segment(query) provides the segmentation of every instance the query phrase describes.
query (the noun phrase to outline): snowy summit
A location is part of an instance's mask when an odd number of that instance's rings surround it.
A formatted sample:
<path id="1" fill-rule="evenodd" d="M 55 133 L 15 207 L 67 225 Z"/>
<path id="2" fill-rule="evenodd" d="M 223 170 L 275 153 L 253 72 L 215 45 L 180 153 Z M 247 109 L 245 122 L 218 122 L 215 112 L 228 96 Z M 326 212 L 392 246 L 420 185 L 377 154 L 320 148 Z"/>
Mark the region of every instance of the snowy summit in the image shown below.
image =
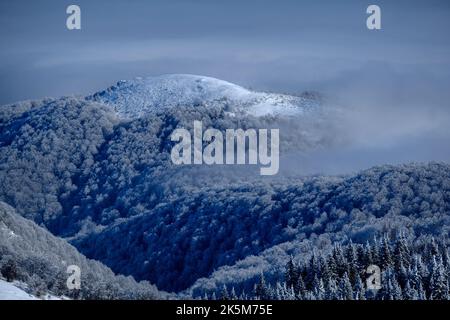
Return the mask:
<path id="1" fill-rule="evenodd" d="M 195 106 L 201 104 L 212 104 L 219 101 L 226 101 L 233 111 L 244 112 L 255 116 L 274 115 L 294 115 L 299 114 L 318 105 L 318 100 L 313 97 L 302 97 L 280 94 L 251 91 L 235 84 L 214 78 L 195 75 L 174 74 L 153 77 L 139 78 L 132 80 L 121 80 L 115 85 L 105 90 L 96 93 L 88 98 L 93 100 L 113 106 L 120 117 L 131 119 L 168 108 L 180 106 Z"/>

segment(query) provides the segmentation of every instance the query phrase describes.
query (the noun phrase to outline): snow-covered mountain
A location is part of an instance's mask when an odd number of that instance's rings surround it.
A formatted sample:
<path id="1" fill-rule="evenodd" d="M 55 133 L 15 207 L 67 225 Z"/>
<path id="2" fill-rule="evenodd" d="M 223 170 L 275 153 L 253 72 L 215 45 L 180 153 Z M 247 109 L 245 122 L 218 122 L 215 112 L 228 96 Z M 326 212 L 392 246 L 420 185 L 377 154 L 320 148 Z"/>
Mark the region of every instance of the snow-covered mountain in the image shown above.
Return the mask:
<path id="1" fill-rule="evenodd" d="M 70 97 L 12 104 L 0 108 L 0 200 L 12 206 L 17 213 L 43 226 L 59 237 L 63 237 L 89 258 L 99 260 L 117 273 L 134 276 L 137 280 L 149 280 L 161 289 L 179 292 L 186 289 L 214 291 L 219 284 L 248 285 L 262 271 L 270 272 L 270 266 L 285 262 L 288 256 L 325 248 L 335 241 L 365 241 L 382 232 L 406 229 L 411 233 L 446 234 L 449 216 L 449 165 L 435 164 L 375 168 L 349 177 L 306 177 L 280 175 L 267 180 L 254 175 L 250 166 L 234 171 L 231 167 L 175 166 L 170 159 L 170 135 L 176 127 L 191 128 L 193 120 L 202 120 L 206 125 L 222 130 L 230 128 L 280 128 L 281 149 L 300 151 L 323 147 L 341 138 L 333 128 L 339 118 L 330 117 L 317 97 L 305 95 L 301 97 L 253 92 L 220 80 L 198 76 L 172 75 L 120 82 L 115 86 L 86 98 Z M 29 227 L 25 220 L 15 219 L 21 225 Z M 6 229 L 2 234 L 7 240 L 10 235 Z"/>
<path id="2" fill-rule="evenodd" d="M 226 102 L 229 108 L 228 112 L 243 112 L 254 116 L 275 115 L 294 115 L 301 114 L 318 106 L 319 100 L 312 97 L 300 97 L 281 94 L 258 92 L 251 91 L 232 83 L 209 77 L 195 75 L 177 74 L 167 75 L 129 80 L 123 80 L 107 89 L 94 94 L 87 98 L 113 106 L 121 117 L 132 119 L 169 108 L 193 106 L 204 104 L 211 104 L 221 101 Z"/>

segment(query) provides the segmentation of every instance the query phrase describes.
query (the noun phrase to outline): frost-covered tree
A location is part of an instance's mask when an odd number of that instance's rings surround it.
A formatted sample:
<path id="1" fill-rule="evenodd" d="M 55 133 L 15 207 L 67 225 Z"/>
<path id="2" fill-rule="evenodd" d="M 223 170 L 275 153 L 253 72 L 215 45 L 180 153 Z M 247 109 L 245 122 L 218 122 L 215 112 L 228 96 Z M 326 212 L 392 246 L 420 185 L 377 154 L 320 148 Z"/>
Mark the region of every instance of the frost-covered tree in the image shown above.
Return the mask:
<path id="1" fill-rule="evenodd" d="M 449 295 L 448 282 L 448 276 L 445 271 L 442 261 L 441 257 L 436 258 L 434 255 L 432 261 L 432 266 L 430 282 L 429 286 L 430 292 L 430 300 L 446 300 L 449 298 L 448 293 Z"/>
<path id="2" fill-rule="evenodd" d="M 340 300 L 353 300 L 353 289 L 351 284 L 347 273 L 344 273 L 344 274 L 340 281 L 339 282 L 338 292 L 338 296 Z"/>
<path id="3" fill-rule="evenodd" d="M 16 262 L 11 258 L 10 258 L 4 263 L 2 263 L 1 268 L 1 275 L 6 278 L 7 282 L 11 282 L 16 279 L 18 275 L 17 266 Z"/>

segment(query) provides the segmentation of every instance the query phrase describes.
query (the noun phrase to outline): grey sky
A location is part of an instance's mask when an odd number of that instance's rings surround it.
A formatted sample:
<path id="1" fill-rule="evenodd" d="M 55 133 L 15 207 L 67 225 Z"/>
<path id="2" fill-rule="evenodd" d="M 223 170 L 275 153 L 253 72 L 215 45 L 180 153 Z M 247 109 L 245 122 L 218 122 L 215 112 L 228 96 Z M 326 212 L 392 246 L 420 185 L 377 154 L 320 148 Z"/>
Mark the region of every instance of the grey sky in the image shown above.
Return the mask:
<path id="1" fill-rule="evenodd" d="M 120 1 L 116 0 L 66 1 L 41 1 L 1 0 L 0 7 L 1 64 L 0 69 L 0 104 L 24 99 L 93 92 L 121 79 L 168 73 L 189 73 L 209 75 L 259 89 L 279 91 L 296 91 L 327 88 L 343 75 L 349 72 L 354 73 L 375 61 L 389 64 L 401 71 L 430 73 L 448 80 L 450 60 L 450 42 L 448 38 L 450 5 L 448 1 L 374 1 L 382 7 L 382 31 L 370 31 L 365 28 L 366 10 L 369 1 L 227 0 L 180 0 Z M 80 5 L 82 12 L 82 31 L 68 31 L 65 27 L 66 14 L 65 9 L 71 2 Z"/>

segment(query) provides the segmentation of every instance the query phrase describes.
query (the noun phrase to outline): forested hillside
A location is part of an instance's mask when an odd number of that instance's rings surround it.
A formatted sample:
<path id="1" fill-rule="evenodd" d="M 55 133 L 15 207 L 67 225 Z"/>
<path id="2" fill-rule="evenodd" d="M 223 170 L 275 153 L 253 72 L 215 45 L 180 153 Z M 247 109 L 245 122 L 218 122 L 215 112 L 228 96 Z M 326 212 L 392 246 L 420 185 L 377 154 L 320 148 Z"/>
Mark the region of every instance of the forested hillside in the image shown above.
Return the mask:
<path id="1" fill-rule="evenodd" d="M 250 92 L 228 83 L 183 77 L 124 82 L 86 98 L 74 97 L 17 103 L 0 108 L 0 200 L 14 208 L 18 214 L 33 221 L 53 234 L 68 241 L 89 258 L 100 261 L 118 274 L 131 275 L 138 280 L 147 280 L 164 290 L 193 294 L 218 291 L 224 284 L 249 293 L 263 271 L 269 283 L 279 280 L 279 273 L 291 256 L 306 258 L 315 250 L 325 253 L 336 244 L 363 244 L 385 234 L 393 236 L 400 230 L 413 239 L 421 235 L 441 237 L 448 235 L 450 224 L 450 166 L 445 163 L 428 163 L 378 166 L 358 173 L 336 176 L 306 176 L 284 172 L 283 162 L 279 175 L 272 177 L 260 177 L 256 166 L 175 166 L 170 159 L 170 135 L 175 128 L 192 129 L 194 120 L 201 120 L 204 126 L 223 130 L 231 128 L 280 128 L 280 153 L 292 156 L 331 145 L 336 148 L 344 137 L 336 135 L 335 126 L 340 126 L 338 114 L 312 97 L 298 97 Z M 62 250 L 47 260 L 65 260 Z M 14 261 L 34 256 L 32 251 L 26 251 Z M 28 221 L 4 217 L 30 228 Z M 253 108 L 262 108 L 274 112 L 255 113 Z M 40 252 L 47 250 L 44 239 Z M 2 236 L 9 240 L 6 230 Z M 285 167 L 302 165 L 291 163 Z M 7 248 L 7 255 L 15 251 Z"/>
<path id="2" fill-rule="evenodd" d="M 387 166 L 374 168 L 353 176 L 340 178 L 311 178 L 300 183 L 258 184 L 223 187 L 209 187 L 172 199 L 161 201 L 157 207 L 149 212 L 76 241 L 76 245 L 90 257 L 99 259 L 119 272 L 133 275 L 140 279 L 149 279 L 161 288 L 173 290 L 184 289 L 194 283 L 195 279 L 206 276 L 221 266 L 232 265 L 249 256 L 257 255 L 277 245 L 305 240 L 308 244 L 298 245 L 299 250 L 311 251 L 317 245 L 321 250 L 328 244 L 352 239 L 356 242 L 363 243 L 384 232 L 407 229 L 414 234 L 448 235 L 450 225 L 449 206 L 450 184 L 450 166 L 442 164 Z M 280 248 L 269 254 L 271 260 L 284 261 L 273 257 L 287 250 Z M 264 262 L 257 266 L 252 265 L 252 270 L 264 270 Z M 321 242 L 312 242 L 318 236 Z M 232 272 L 225 276 L 230 280 Z M 112 246 L 114 251 L 108 250 Z"/>
<path id="3" fill-rule="evenodd" d="M 64 296 L 79 299 L 157 299 L 165 296 L 147 282 L 136 283 L 132 277 L 117 276 L 100 262 L 87 259 L 72 246 L 64 240 L 54 236 L 34 223 L 17 215 L 12 207 L 0 201 L 0 267 L 1 275 L 9 281 L 18 280 L 28 285 L 29 293 L 39 297 L 49 292 L 56 296 Z M 81 271 L 81 285 L 80 290 L 69 290 L 65 284 L 69 276 L 66 269 L 70 265 L 77 265 Z"/>
<path id="4" fill-rule="evenodd" d="M 314 250 L 309 259 L 299 256 L 290 258 L 283 269 L 279 271 L 279 282 L 268 282 L 263 273 L 259 277 L 258 282 L 254 285 L 254 289 L 247 292 L 243 290 L 237 291 L 234 286 L 230 289 L 225 285 L 219 290 L 210 292 L 206 291 L 200 298 L 207 299 L 253 299 L 276 300 L 426 300 L 450 300 L 448 276 L 450 271 L 450 262 L 447 239 L 443 238 L 437 240 L 433 237 L 423 236 L 408 239 L 403 233 L 399 233 L 396 239 L 391 239 L 386 233 L 380 238 L 364 244 L 357 244 L 350 242 L 345 245 L 335 244 L 331 250 L 326 252 Z M 376 272 L 380 272 L 377 279 L 370 278 Z"/>

